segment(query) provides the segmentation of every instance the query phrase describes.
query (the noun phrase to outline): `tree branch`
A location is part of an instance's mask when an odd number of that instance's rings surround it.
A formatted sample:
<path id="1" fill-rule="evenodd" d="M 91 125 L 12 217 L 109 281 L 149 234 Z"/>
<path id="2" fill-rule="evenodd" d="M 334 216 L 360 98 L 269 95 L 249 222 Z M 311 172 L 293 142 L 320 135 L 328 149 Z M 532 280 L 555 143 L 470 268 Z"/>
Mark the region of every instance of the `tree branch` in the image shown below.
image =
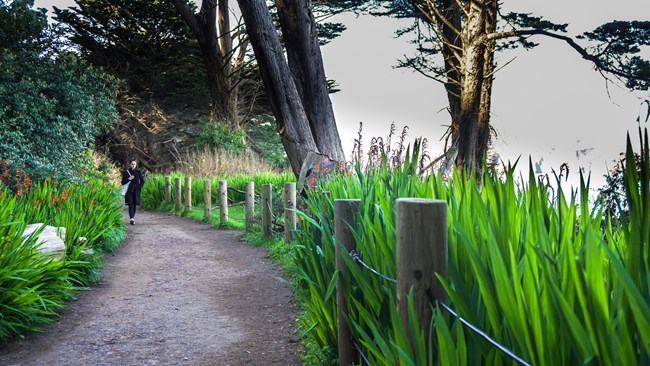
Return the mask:
<path id="1" fill-rule="evenodd" d="M 524 30 L 516 30 L 504 32 L 499 32 L 487 34 L 482 41 L 492 40 L 496 40 L 514 37 L 540 35 L 564 41 L 572 48 L 581 55 L 583 59 L 590 61 L 595 65 L 598 70 L 602 70 L 617 76 L 628 79 L 640 80 L 637 76 L 627 73 L 620 69 L 605 65 L 600 58 L 595 55 L 590 54 L 587 50 L 575 42 L 573 38 L 563 35 L 539 29 L 528 29 Z"/>

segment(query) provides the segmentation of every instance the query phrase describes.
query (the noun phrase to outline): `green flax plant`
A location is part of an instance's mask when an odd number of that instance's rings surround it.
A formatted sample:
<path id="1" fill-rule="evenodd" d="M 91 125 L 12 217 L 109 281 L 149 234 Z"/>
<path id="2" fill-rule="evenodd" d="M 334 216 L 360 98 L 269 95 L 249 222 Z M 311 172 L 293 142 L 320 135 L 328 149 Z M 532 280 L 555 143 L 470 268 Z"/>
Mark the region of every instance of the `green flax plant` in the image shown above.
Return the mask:
<path id="1" fill-rule="evenodd" d="M 448 275 L 440 278 L 448 296 L 443 301 L 465 319 L 525 362 L 536 365 L 641 365 L 650 363 L 650 279 L 648 246 L 650 239 L 650 161 L 647 133 L 642 139 L 641 168 L 637 170 L 633 164 L 625 169 L 626 196 L 630 210 L 627 221 L 602 220 L 602 207 L 591 207 L 588 200 L 589 180 L 582 177 L 579 189 L 566 195 L 559 186 L 555 192 L 536 180 L 529 163 L 530 174 L 527 183 L 515 184 L 514 166 L 508 166 L 502 179 L 485 171 L 479 187 L 474 176 L 466 177 L 456 172 L 449 182 L 436 175 L 419 178 L 416 173 L 419 148 L 416 144 L 401 166 L 389 169 L 384 155 L 382 164 L 362 171 L 358 164 L 353 174 L 333 178 L 309 195 L 296 251 L 299 278 L 295 283 L 298 295 L 304 303 L 303 328 L 324 348 L 336 348 L 336 307 L 334 289 L 338 273 L 335 268 L 332 210 L 333 200 L 339 198 L 359 198 L 361 205 L 354 229 L 357 252 L 364 263 L 390 278 L 395 278 L 396 215 L 394 201 L 403 196 L 446 200 L 448 204 Z M 349 308 L 348 321 L 362 353 L 372 365 L 514 365 L 519 363 L 470 329 L 442 307 L 434 303 L 432 324 L 417 324 L 411 302 L 409 329 L 402 324 L 396 310 L 395 285 L 358 265 L 350 255 L 344 255 L 350 277 L 343 282 Z M 628 140 L 627 155 L 634 163 L 631 145 Z"/>
<path id="2" fill-rule="evenodd" d="M 39 330 L 38 324 L 51 323 L 56 311 L 62 308 L 65 300 L 71 297 L 73 289 L 73 284 L 71 278 L 72 268 L 63 261 L 56 261 L 36 251 L 36 244 L 38 231 L 25 238 L 21 235 L 26 228 L 25 215 L 17 210 L 16 199 L 8 197 L 8 191 L 3 191 L 0 200 L 0 241 L 0 342 L 28 331 Z"/>
<path id="3" fill-rule="evenodd" d="M 84 245 L 89 246 L 100 253 L 114 250 L 125 237 L 125 233 L 119 196 L 113 186 L 99 179 L 92 178 L 80 185 L 70 184 L 60 184 L 47 179 L 18 197 L 18 205 L 25 214 L 25 218 L 28 223 L 43 223 L 54 226 L 67 228 L 65 240 L 69 256 L 73 253 L 73 248 L 78 249 L 79 238 L 83 237 L 87 240 Z"/>
<path id="4" fill-rule="evenodd" d="M 98 278 L 97 272 L 101 265 L 99 257 L 102 252 L 114 249 L 125 236 L 120 204 L 115 203 L 119 197 L 113 186 L 91 178 L 85 185 L 60 185 L 47 179 L 35 185 L 27 185 L 14 193 L 4 189 L 0 191 L 0 342 L 28 331 L 39 330 L 40 324 L 52 322 L 58 310 L 65 306 L 65 301 L 71 298 L 75 290 L 95 282 Z M 38 252 L 38 235 L 41 229 L 26 237 L 22 236 L 27 224 L 40 223 L 66 228 L 65 244 L 67 251 L 61 260 Z M 92 247 L 95 251 L 88 255 L 82 251 L 87 247 Z M 87 238 L 85 242 L 79 241 L 81 237 Z"/>
<path id="5" fill-rule="evenodd" d="M 415 174 L 417 158 L 419 154 L 419 144 L 415 143 L 413 153 L 407 152 L 404 164 L 390 170 L 387 163 L 391 159 L 384 154 L 380 158 L 382 164 L 378 167 L 355 165 L 354 171 L 350 175 L 332 177 L 318 189 L 309 193 L 306 202 L 306 212 L 301 215 L 304 221 L 303 230 L 299 235 L 296 246 L 296 260 L 299 276 L 295 284 L 298 297 L 302 299 L 305 315 L 301 319 L 303 329 L 325 350 L 336 346 L 336 298 L 334 290 L 338 273 L 335 269 L 335 248 L 333 218 L 333 200 L 338 199 L 361 199 L 361 205 L 356 227 L 357 249 L 364 261 L 388 276 L 395 277 L 395 259 L 394 244 L 395 238 L 393 201 L 397 198 L 415 195 L 418 179 L 409 181 Z M 390 323 L 391 294 L 395 286 L 382 279 L 362 273 L 358 266 L 354 265 L 350 256 L 345 255 L 353 280 L 346 289 L 350 303 L 351 322 L 373 321 L 384 330 L 382 323 Z M 358 329 L 369 329 L 360 324 Z M 366 240 L 365 235 L 372 240 Z M 355 280 L 359 275 L 360 281 Z"/>

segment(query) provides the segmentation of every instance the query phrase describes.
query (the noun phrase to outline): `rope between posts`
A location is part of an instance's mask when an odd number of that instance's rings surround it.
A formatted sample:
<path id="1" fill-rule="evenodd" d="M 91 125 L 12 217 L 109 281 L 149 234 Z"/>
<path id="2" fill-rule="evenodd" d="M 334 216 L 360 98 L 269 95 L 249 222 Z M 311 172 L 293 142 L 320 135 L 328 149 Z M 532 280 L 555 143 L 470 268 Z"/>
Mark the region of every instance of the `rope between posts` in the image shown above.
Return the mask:
<path id="1" fill-rule="evenodd" d="M 353 249 L 350 253 L 350 254 L 354 261 L 355 261 L 376 275 L 390 282 L 394 283 L 398 282 L 396 280 L 386 276 L 380 273 L 369 266 L 363 262 L 360 258 L 359 253 L 354 250 Z"/>
<path id="2" fill-rule="evenodd" d="M 268 210 L 268 211 L 270 214 L 272 219 L 275 219 L 276 217 L 273 213 L 272 209 L 268 200 L 267 199 L 266 203 Z"/>
<path id="3" fill-rule="evenodd" d="M 247 193 L 244 191 L 239 190 L 235 188 L 228 186 L 227 189 L 238 193 L 245 194 Z"/>
<path id="4" fill-rule="evenodd" d="M 485 333 L 481 330 L 474 326 L 451 309 L 451 308 L 441 301 L 437 301 L 441 306 L 455 317 L 461 321 L 466 326 L 489 342 L 507 355 L 516 361 L 525 366 L 530 366 L 530 364 L 525 361 L 505 347 L 493 340 Z"/>
<path id="5" fill-rule="evenodd" d="M 362 358 L 368 366 L 372 366 L 371 364 L 364 353 L 362 351 L 358 344 L 354 340 L 352 341 L 355 347 L 361 356 Z"/>
<path id="6" fill-rule="evenodd" d="M 460 321 L 470 329 L 507 355 L 522 365 L 527 366 L 531 366 L 531 365 L 502 345 L 492 339 L 484 332 L 460 316 L 442 301 L 437 301 L 441 306 Z M 350 254 L 354 261 L 360 264 L 374 274 L 392 283 L 397 283 L 397 281 L 380 273 L 363 262 L 359 257 L 359 253 L 352 249 L 349 254 Z M 355 346 L 359 347 L 355 343 Z"/>

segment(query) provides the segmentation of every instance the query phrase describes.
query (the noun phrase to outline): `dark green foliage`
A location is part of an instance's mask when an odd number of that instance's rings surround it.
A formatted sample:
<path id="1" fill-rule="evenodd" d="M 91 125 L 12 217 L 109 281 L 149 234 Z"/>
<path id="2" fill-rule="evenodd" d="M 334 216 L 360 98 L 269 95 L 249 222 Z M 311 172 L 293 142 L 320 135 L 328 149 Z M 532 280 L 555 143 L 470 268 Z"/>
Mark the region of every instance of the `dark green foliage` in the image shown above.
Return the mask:
<path id="1" fill-rule="evenodd" d="M 17 55 L 21 53 L 29 54 L 42 52 L 47 41 L 47 36 L 46 32 L 47 24 L 47 18 L 43 9 L 35 11 L 31 10 L 33 4 L 33 0 L 18 0 L 12 1 L 2 0 L 0 3 L 0 46 L 0 55 L 4 56 L 8 54 L 12 54 Z"/>
<path id="2" fill-rule="evenodd" d="M 192 34 L 170 1 L 139 1 L 76 0 L 77 6 L 66 9 L 54 8 L 55 17 L 62 25 L 71 42 L 76 45 L 84 57 L 92 64 L 103 68 L 109 73 L 127 81 L 130 91 L 148 98 L 152 97 L 159 101 L 181 107 L 188 103 L 192 105 L 202 106 L 206 104 L 207 87 L 206 78 L 198 46 Z"/>
<path id="3" fill-rule="evenodd" d="M 591 52 L 597 56 L 602 64 L 600 68 L 619 71 L 614 74 L 624 79 L 628 88 L 642 90 L 650 89 L 650 61 L 640 57 L 641 46 L 650 46 L 650 21 L 614 21 L 600 26 L 593 31 L 584 33 L 580 38 L 598 42 Z"/>
<path id="4" fill-rule="evenodd" d="M 48 176 L 61 180 L 71 179 L 90 166 L 88 156 L 85 151 L 93 147 L 95 136 L 101 131 L 111 128 L 117 118 L 113 101 L 116 84 L 114 80 L 88 65 L 73 53 L 63 52 L 57 55 L 51 52 L 53 44 L 47 40 L 48 29 L 44 12 L 31 10 L 32 1 L 18 1 L 0 7 L 0 19 L 16 18 L 14 21 L 0 21 L 0 35 L 2 43 L 0 54 L 0 146 L 0 159 L 9 160 L 12 169 L 20 165 L 34 180 L 41 180 Z"/>
<path id="5" fill-rule="evenodd" d="M 244 130 L 232 130 L 228 125 L 217 122 L 208 121 L 204 121 L 199 123 L 203 124 L 203 129 L 200 134 L 196 137 L 196 145 L 197 149 L 217 149 L 227 151 L 239 151 L 243 149 L 244 135 Z"/>
<path id="6" fill-rule="evenodd" d="M 246 125 L 246 134 L 252 147 L 262 158 L 270 163 L 275 168 L 279 170 L 284 170 L 289 168 L 289 162 L 285 151 L 276 129 L 275 121 L 272 116 L 267 115 L 263 115 L 253 120 Z"/>

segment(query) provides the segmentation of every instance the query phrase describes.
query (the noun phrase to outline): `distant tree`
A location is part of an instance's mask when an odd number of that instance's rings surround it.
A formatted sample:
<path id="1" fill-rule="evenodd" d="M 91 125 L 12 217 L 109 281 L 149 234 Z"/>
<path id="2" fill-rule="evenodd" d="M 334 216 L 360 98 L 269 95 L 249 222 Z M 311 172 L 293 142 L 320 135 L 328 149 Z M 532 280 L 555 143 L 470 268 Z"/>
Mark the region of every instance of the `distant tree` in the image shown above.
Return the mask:
<path id="1" fill-rule="evenodd" d="M 530 14 L 520 13 L 501 13 L 502 2 L 495 0 L 376 0 L 373 14 L 412 19 L 412 26 L 399 30 L 398 35 L 411 34 L 417 47 L 416 56 L 402 58 L 398 66 L 411 68 L 419 73 L 444 84 L 447 93 L 451 122 L 448 132 L 447 148 L 456 151 L 456 163 L 469 169 L 480 170 L 488 149 L 491 134 L 490 115 L 493 82 L 498 66 L 494 56 L 499 50 L 521 46 L 529 49 L 537 45 L 530 40 L 534 36 L 542 36 L 563 41 L 585 59 L 591 62 L 596 70 L 605 76 L 618 79 L 631 89 L 647 89 L 650 85 L 650 63 L 640 57 L 640 46 L 650 46 L 650 21 L 636 21 L 630 22 L 616 21 L 602 25 L 593 31 L 574 38 L 566 35 L 567 24 L 556 24 Z"/>
<path id="2" fill-rule="evenodd" d="M 224 122 L 235 128 L 239 128 L 241 123 L 238 106 L 239 88 L 246 60 L 246 53 L 249 42 L 247 37 L 240 24 L 231 25 L 231 13 L 228 0 L 202 0 L 199 13 L 195 12 L 193 2 L 186 0 L 171 0 L 184 21 L 188 25 L 198 42 L 207 74 L 211 98 L 211 109 L 213 119 Z"/>
<path id="3" fill-rule="evenodd" d="M 251 93 L 251 89 L 259 89 L 256 84 L 258 73 L 254 70 L 253 59 L 247 54 L 250 41 L 247 33 L 240 18 L 232 25 L 232 20 L 236 19 L 229 0 L 202 0 L 199 12 L 196 12 L 192 1 L 184 0 L 171 0 L 195 36 L 199 44 L 208 76 L 212 103 L 213 117 L 218 120 L 229 122 L 230 126 L 236 128 L 257 114 L 268 112 L 268 109 L 256 108 L 256 104 L 269 108 L 262 93 Z M 346 28 L 341 23 L 322 22 L 317 23 L 320 44 L 325 44 L 340 34 Z M 319 1 L 320 14 L 325 18 L 353 4 L 357 5 L 362 2 L 358 0 L 339 0 L 332 2 Z M 255 109 L 250 114 L 250 107 Z"/>
<path id="4" fill-rule="evenodd" d="M 293 171 L 298 177 L 303 162 L 310 153 L 326 155 L 337 162 L 345 160 L 328 93 L 328 84 L 325 76 L 314 15 L 311 10 L 311 2 L 302 0 L 288 0 L 275 2 L 285 48 L 283 49 L 269 10 L 264 0 L 238 0 L 255 55 L 271 104 L 276 121 L 276 125 Z"/>
<path id="5" fill-rule="evenodd" d="M 33 10 L 33 0 L 0 1 L 0 103 L 0 160 L 7 161 L 13 169 L 19 167 L 35 180 L 41 180 L 48 176 L 61 180 L 68 180 L 81 175 L 81 171 L 91 166 L 88 151 L 92 150 L 96 136 L 101 131 L 113 127 L 117 117 L 114 101 L 116 86 L 115 80 L 84 62 L 74 53 L 60 51 L 54 42 L 58 37 L 51 33 L 44 10 Z"/>
<path id="6" fill-rule="evenodd" d="M 76 6 L 65 9 L 54 7 L 55 19 L 59 22 L 68 38 L 86 60 L 117 77 L 126 81 L 129 91 L 148 100 L 153 99 L 169 106 L 188 104 L 203 108 L 207 102 L 205 76 L 205 72 L 201 62 L 201 57 L 191 32 L 169 1 L 124 0 L 76 0 Z"/>

